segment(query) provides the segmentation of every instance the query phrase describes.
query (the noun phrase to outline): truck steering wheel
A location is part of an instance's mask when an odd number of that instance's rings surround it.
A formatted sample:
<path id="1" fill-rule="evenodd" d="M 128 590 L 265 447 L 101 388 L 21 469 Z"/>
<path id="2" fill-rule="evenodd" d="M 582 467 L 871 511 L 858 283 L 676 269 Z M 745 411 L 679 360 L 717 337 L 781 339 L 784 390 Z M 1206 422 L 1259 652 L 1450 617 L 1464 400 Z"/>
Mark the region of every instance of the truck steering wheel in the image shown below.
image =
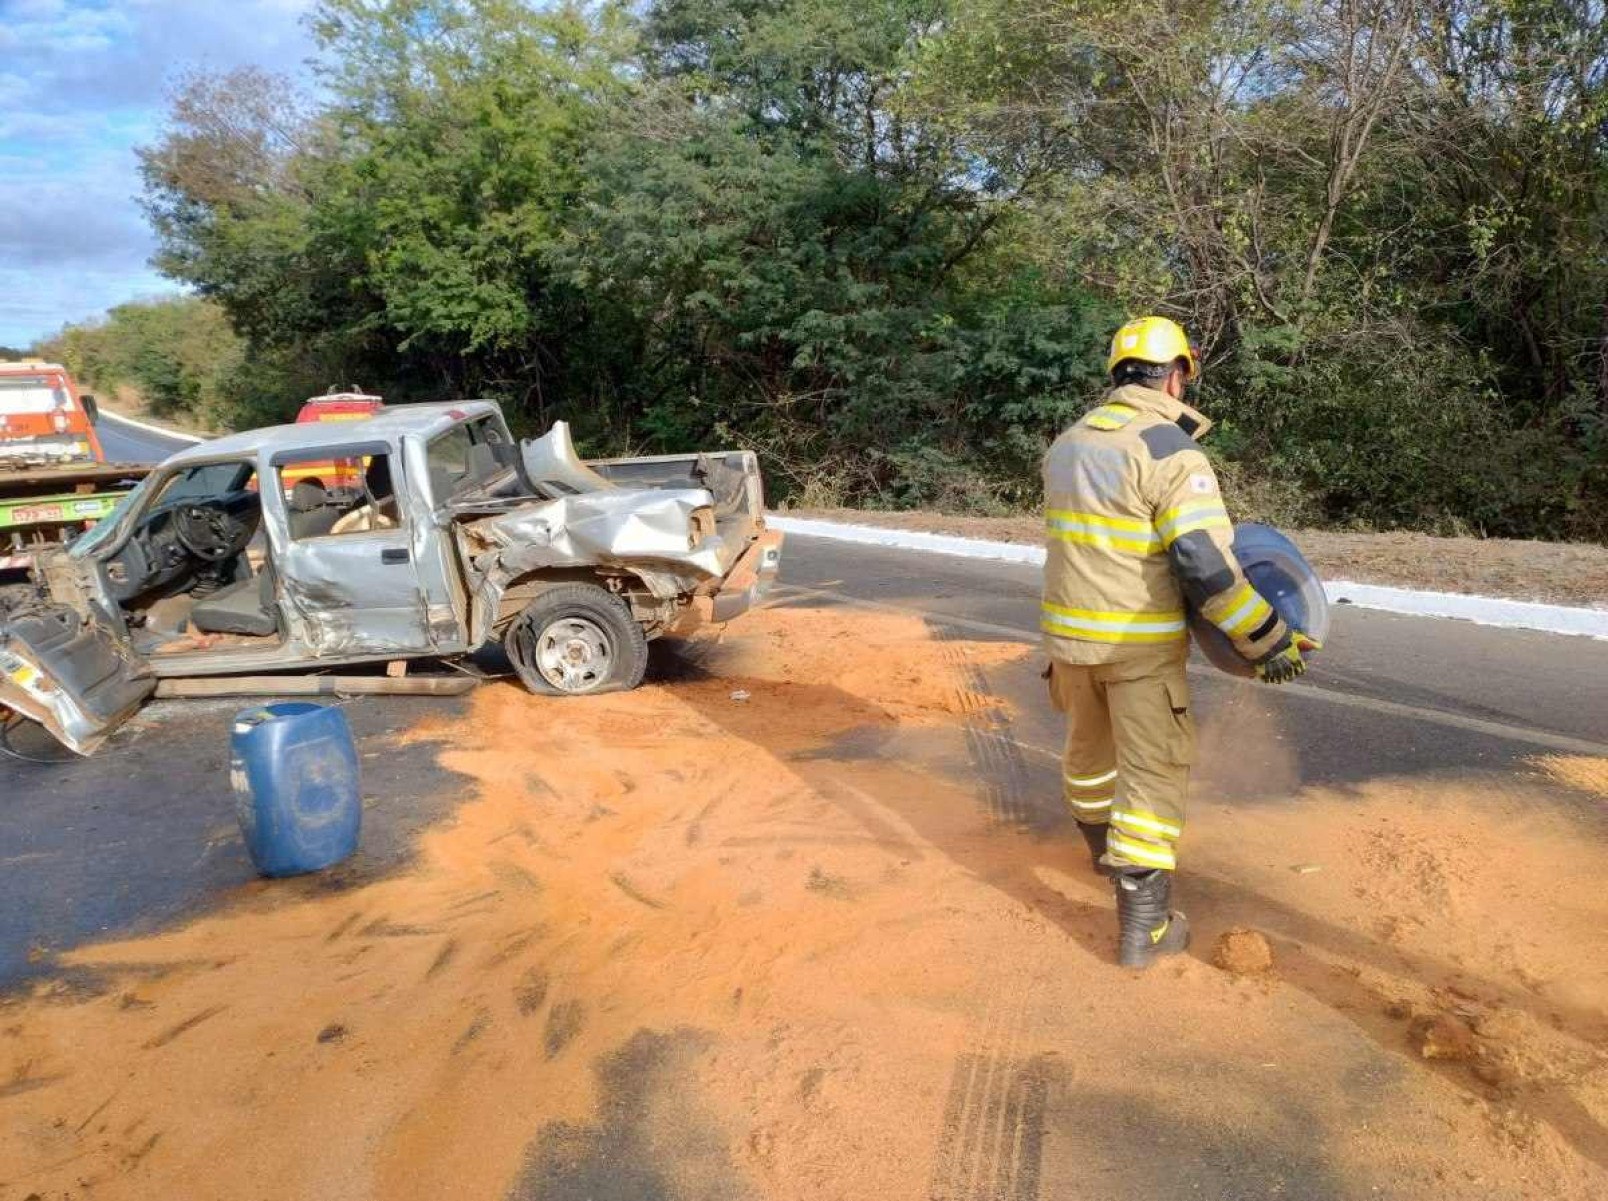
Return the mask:
<path id="1" fill-rule="evenodd" d="M 174 513 L 174 531 L 181 545 L 191 554 L 208 563 L 222 562 L 243 550 L 251 535 L 250 527 L 236 519 L 220 506 L 191 504 L 182 506 Z"/>

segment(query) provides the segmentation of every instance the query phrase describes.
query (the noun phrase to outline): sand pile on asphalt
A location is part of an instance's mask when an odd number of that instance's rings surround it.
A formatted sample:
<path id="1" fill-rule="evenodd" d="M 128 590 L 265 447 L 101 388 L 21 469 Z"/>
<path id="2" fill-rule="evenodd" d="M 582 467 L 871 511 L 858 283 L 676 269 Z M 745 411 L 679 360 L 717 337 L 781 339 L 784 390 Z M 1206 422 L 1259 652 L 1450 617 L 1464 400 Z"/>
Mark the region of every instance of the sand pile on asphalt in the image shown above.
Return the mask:
<path id="1" fill-rule="evenodd" d="M 1478 1053 L 1478 1042 L 1472 1029 L 1458 1018 L 1444 1014 L 1429 1014 L 1416 1019 L 1409 1028 L 1408 1037 L 1411 1044 L 1424 1059 L 1465 1060 L 1474 1058 Z"/>
<path id="2" fill-rule="evenodd" d="M 1572 756 L 1557 755 L 1540 757 L 1535 760 L 1536 766 L 1559 783 L 1608 801 L 1608 758 L 1588 756 Z"/>
<path id="3" fill-rule="evenodd" d="M 1235 927 L 1220 935 L 1212 951 L 1212 962 L 1221 969 L 1235 976 L 1251 976 L 1271 971 L 1274 963 L 1272 951 L 1265 937 L 1256 931 Z"/>
<path id="4" fill-rule="evenodd" d="M 1236 980 L 1188 956 L 1139 978 L 1114 966 L 1109 890 L 1066 830 L 1041 838 L 995 820 L 978 780 L 922 766 L 975 755 L 997 707 L 988 680 L 1033 675 L 1022 647 L 935 640 L 922 622 L 883 613 L 779 610 L 755 614 L 689 651 L 673 682 L 581 703 L 544 701 L 503 685 L 477 693 L 469 719 L 419 730 L 468 781 L 464 805 L 423 839 L 418 864 L 406 874 L 345 893 L 303 883 L 252 886 L 239 906 L 167 935 L 94 947 L 72 957 L 105 980 L 101 996 L 44 991 L 0 1008 L 0 1201 L 29 1197 L 601 1198 L 1030 1198 L 1086 1195 L 1091 1170 L 1109 1195 L 1196 1195 L 1202 1171 L 1234 1171 L 1242 1195 L 1597 1198 L 1608 1184 L 1593 1152 L 1608 1122 L 1601 1007 L 1602 959 L 1566 980 L 1566 962 L 1602 949 L 1600 898 L 1559 919 L 1555 898 L 1523 895 L 1530 859 L 1503 855 L 1512 830 L 1479 810 L 1490 789 L 1446 784 L 1418 803 L 1389 781 L 1276 807 L 1201 805 L 1184 894 L 1204 947 L 1235 923 L 1269 933 L 1280 964 L 1272 983 Z M 1512 1072 L 1500 1105 L 1469 1064 L 1425 1065 L 1406 1040 L 1412 1017 L 1459 1008 L 1484 1045 L 1477 1059 Z M 1569 847 L 1563 828 L 1538 831 L 1537 856 Z M 1608 870 L 1575 840 L 1570 868 Z M 1292 847 L 1323 871 L 1290 872 Z M 1053 764 L 1030 784 L 1054 796 Z M 1385 942 L 1374 922 L 1403 922 Z"/>

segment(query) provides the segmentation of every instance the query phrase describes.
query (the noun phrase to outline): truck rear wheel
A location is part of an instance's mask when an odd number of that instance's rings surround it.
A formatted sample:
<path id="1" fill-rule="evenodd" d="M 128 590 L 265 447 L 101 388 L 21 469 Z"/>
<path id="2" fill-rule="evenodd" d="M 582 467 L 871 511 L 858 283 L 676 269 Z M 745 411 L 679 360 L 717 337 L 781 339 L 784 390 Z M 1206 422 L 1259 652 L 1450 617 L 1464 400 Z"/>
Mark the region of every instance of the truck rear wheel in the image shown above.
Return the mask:
<path id="1" fill-rule="evenodd" d="M 634 689 L 642 680 L 649 655 L 645 634 L 622 599 L 596 584 L 563 584 L 537 595 L 505 631 L 502 644 L 522 683 L 535 694 L 570 696 Z"/>

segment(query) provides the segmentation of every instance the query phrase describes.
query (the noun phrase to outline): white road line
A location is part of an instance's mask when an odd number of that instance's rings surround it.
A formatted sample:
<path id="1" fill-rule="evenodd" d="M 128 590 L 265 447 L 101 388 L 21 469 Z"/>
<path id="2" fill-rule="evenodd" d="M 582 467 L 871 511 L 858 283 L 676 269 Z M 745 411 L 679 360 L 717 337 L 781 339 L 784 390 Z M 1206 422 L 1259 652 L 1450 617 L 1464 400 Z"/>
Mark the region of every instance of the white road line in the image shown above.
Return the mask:
<path id="1" fill-rule="evenodd" d="M 1341 580 L 1325 582 L 1325 590 L 1331 602 L 1407 615 L 1461 619 L 1484 625 L 1608 639 L 1608 609 L 1566 606 L 1479 596 L 1411 589 Z M 767 516 L 767 525 L 784 532 L 879 547 L 1036 566 L 1044 563 L 1043 547 L 913 531 L 774 515 Z"/>
<path id="2" fill-rule="evenodd" d="M 1338 705 L 1421 721 L 1543 747 L 1568 753 L 1600 757 L 1608 755 L 1608 744 L 1503 722 L 1413 706 L 1397 702 L 1326 689 L 1311 684 L 1293 683 L 1280 686 L 1290 693 L 1305 699 L 1314 699 Z M 1242 685 L 1256 687 L 1257 683 L 1223 676 Z M 1191 667 L 1192 671 L 1209 674 L 1205 669 Z"/>
<path id="3" fill-rule="evenodd" d="M 1361 607 L 1417 616 L 1461 619 L 1484 625 L 1608 639 L 1608 610 L 1567 606 L 1425 590 L 1413 590 L 1348 581 L 1326 582 L 1325 589 L 1331 602 L 1347 602 Z"/>
<path id="4" fill-rule="evenodd" d="M 1294 683 L 1279 686 L 1288 695 L 1472 732 L 1573 754 L 1608 757 L 1608 744 L 1534 728 L 1327 689 L 1312 684 Z M 840 593 L 791 585 L 779 585 L 774 595 L 812 596 L 855 607 L 894 612 L 1037 647 L 1042 637 L 1034 631 L 882 602 L 864 600 Z M 1192 663 L 1188 669 L 1192 674 L 1241 687 L 1259 688 L 1268 686 Z M 1020 742 L 1022 748 L 1059 760 L 1059 753 Z"/>

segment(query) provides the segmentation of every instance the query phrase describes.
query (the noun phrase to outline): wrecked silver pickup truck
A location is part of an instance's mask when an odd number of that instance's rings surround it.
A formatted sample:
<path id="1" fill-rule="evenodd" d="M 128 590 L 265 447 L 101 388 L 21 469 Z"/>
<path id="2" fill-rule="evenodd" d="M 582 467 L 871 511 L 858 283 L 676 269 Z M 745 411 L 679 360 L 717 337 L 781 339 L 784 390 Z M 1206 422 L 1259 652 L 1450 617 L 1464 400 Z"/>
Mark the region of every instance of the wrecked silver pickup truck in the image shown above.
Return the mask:
<path id="1" fill-rule="evenodd" d="M 541 439 L 517 444 L 494 402 L 391 407 L 359 423 L 291 425 L 236 434 L 184 450 L 157 467 L 99 526 L 35 563 L 38 596 L 0 617 L 0 708 L 40 723 L 65 745 L 87 755 L 150 696 L 278 692 L 270 672 L 286 687 L 345 665 L 387 662 L 391 680 L 353 675 L 319 691 L 409 691 L 405 662 L 423 658 L 452 662 L 499 643 L 522 683 L 535 692 L 568 695 L 632 688 L 643 678 L 649 639 L 742 614 L 764 593 L 778 572 L 782 535 L 765 529 L 762 486 L 754 455 L 738 452 L 582 463 L 562 422 Z M 338 495 L 296 480 L 299 466 L 333 461 L 361 467 L 362 489 Z"/>

